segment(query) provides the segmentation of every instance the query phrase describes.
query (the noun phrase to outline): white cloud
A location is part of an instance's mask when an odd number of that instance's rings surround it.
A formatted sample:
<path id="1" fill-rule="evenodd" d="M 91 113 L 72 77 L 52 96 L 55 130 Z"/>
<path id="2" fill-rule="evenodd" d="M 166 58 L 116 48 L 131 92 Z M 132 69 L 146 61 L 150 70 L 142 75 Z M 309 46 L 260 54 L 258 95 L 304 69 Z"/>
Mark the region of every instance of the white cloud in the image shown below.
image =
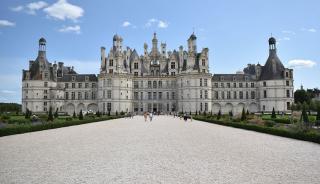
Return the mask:
<path id="1" fill-rule="evenodd" d="M 293 31 L 287 30 L 283 30 L 282 33 L 287 34 L 295 35 L 296 33 Z"/>
<path id="2" fill-rule="evenodd" d="M 314 33 L 318 31 L 314 28 L 303 28 L 300 30 Z"/>
<path id="3" fill-rule="evenodd" d="M 149 19 L 145 25 L 146 28 L 147 26 L 147 28 L 152 26 L 157 25 L 158 28 L 167 28 L 168 26 L 168 22 L 162 20 L 154 19 L 156 18 L 152 18 L 150 19 Z"/>
<path id="4" fill-rule="evenodd" d="M 56 19 L 63 20 L 70 19 L 74 21 L 77 21 L 77 19 L 83 16 L 84 12 L 84 11 L 81 7 L 68 3 L 67 0 L 57 0 L 59 1 L 44 9 L 45 10 L 43 11 L 47 13 L 47 16 L 52 17 Z"/>
<path id="5" fill-rule="evenodd" d="M 1 90 L 0 93 L 5 94 L 15 94 L 16 92 L 15 91 L 7 90 Z"/>
<path id="6" fill-rule="evenodd" d="M 127 27 L 131 25 L 132 24 L 128 21 L 124 21 L 122 25 L 123 27 Z"/>
<path id="7" fill-rule="evenodd" d="M 80 34 L 81 33 L 81 29 L 79 25 L 74 25 L 76 26 L 66 26 L 65 28 L 65 26 L 57 31 L 67 33 L 73 32 L 72 33 Z"/>
<path id="8" fill-rule="evenodd" d="M 167 28 L 168 27 L 168 23 L 164 21 L 160 20 L 159 19 L 158 26 L 160 28 Z"/>
<path id="9" fill-rule="evenodd" d="M 27 12 L 28 13 L 34 15 L 36 14 L 36 11 L 44 8 L 48 6 L 49 5 L 45 2 L 43 1 L 39 1 L 37 2 L 33 2 L 26 5 L 27 9 L 28 9 Z"/>
<path id="10" fill-rule="evenodd" d="M 13 22 L 11 22 L 7 20 L 0 20 L 0 27 L 11 27 L 15 26 L 15 23 Z"/>
<path id="11" fill-rule="evenodd" d="M 316 62 L 310 60 L 296 59 L 295 60 L 291 60 L 288 62 L 288 66 L 290 67 L 299 68 L 311 68 L 315 66 L 316 64 Z"/>
<path id="12" fill-rule="evenodd" d="M 13 10 L 11 11 L 17 12 L 21 11 L 25 8 L 24 7 L 20 5 L 21 6 L 17 6 L 9 9 Z"/>

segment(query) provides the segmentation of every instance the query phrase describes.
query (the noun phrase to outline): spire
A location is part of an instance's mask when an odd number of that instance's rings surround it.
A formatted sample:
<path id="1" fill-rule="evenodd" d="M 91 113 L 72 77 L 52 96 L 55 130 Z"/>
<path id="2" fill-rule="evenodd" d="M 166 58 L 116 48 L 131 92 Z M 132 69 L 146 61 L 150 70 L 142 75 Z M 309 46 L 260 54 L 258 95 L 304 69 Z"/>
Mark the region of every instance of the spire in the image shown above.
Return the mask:
<path id="1" fill-rule="evenodd" d="M 38 56 L 41 57 L 45 57 L 46 53 L 46 42 L 45 38 L 41 37 L 39 40 L 39 45 Z"/>
<path id="2" fill-rule="evenodd" d="M 152 52 L 157 53 L 158 52 L 157 43 L 158 45 L 158 40 L 156 36 L 156 32 L 154 32 L 152 42 Z"/>

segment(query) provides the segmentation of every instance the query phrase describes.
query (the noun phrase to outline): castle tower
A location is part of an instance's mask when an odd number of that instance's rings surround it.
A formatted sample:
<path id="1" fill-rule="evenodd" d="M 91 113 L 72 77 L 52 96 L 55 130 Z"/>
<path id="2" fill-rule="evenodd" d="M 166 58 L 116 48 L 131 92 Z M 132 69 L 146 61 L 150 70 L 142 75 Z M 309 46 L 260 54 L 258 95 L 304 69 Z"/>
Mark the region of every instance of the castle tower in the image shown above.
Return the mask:
<path id="1" fill-rule="evenodd" d="M 123 40 L 119 35 L 115 34 L 113 38 L 113 50 L 117 52 L 121 52 L 122 50 L 122 42 Z"/>
<path id="2" fill-rule="evenodd" d="M 196 40 L 197 38 L 193 32 L 192 35 L 189 37 L 188 42 L 188 51 L 190 54 L 194 54 L 197 53 L 197 49 Z"/>
<path id="3" fill-rule="evenodd" d="M 158 52 L 158 47 L 157 49 L 158 41 L 158 40 L 156 36 L 156 34 L 155 32 L 152 40 L 152 53 L 155 54 Z"/>

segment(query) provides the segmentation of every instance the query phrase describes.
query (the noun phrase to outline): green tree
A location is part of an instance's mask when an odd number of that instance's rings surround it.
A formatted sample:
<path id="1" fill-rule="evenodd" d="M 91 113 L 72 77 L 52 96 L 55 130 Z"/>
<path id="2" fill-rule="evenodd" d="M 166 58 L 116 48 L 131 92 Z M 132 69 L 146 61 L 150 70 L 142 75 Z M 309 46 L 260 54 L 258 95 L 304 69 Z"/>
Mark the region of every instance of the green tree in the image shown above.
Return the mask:
<path id="1" fill-rule="evenodd" d="M 309 128 L 310 124 L 309 125 L 309 120 L 305 107 L 303 107 L 301 117 L 301 119 L 303 123 L 306 128 Z"/>
<path id="2" fill-rule="evenodd" d="M 273 108 L 271 118 L 274 119 L 276 119 L 276 115 L 274 107 Z"/>
<path id="3" fill-rule="evenodd" d="M 25 119 L 29 119 L 30 117 L 30 112 L 28 108 L 27 107 L 25 114 Z"/>
<path id="4" fill-rule="evenodd" d="M 73 117 L 74 118 L 76 118 L 76 112 L 74 110 Z"/>
<path id="5" fill-rule="evenodd" d="M 244 107 L 243 108 L 241 116 L 241 121 L 245 121 L 246 119 L 246 115 Z"/>
<path id="6" fill-rule="evenodd" d="M 49 108 L 48 119 L 46 120 L 50 121 L 53 121 L 54 117 L 53 116 L 52 107 Z"/>
<path id="7" fill-rule="evenodd" d="M 294 102 L 296 103 L 300 102 L 301 103 L 305 103 L 303 102 L 309 103 L 311 99 L 311 97 L 310 93 L 309 93 L 303 89 L 302 90 L 300 89 L 301 90 L 296 90 L 294 94 Z"/>
<path id="8" fill-rule="evenodd" d="M 320 126 L 320 105 L 317 106 L 317 110 L 316 123 L 315 124 L 317 127 Z"/>
<path id="9" fill-rule="evenodd" d="M 116 116 L 118 116 L 118 111 L 116 111 Z"/>
<path id="10" fill-rule="evenodd" d="M 97 111 L 96 114 L 97 117 L 100 117 L 101 116 L 99 111 Z"/>
<path id="11" fill-rule="evenodd" d="M 196 110 L 195 114 L 197 117 L 198 113 L 197 110 Z"/>
<path id="12" fill-rule="evenodd" d="M 249 110 L 247 109 L 246 114 L 248 117 L 249 113 Z"/>
<path id="13" fill-rule="evenodd" d="M 58 108 L 57 108 L 54 114 L 54 118 L 58 118 L 59 114 L 58 116 Z"/>
<path id="14" fill-rule="evenodd" d="M 82 108 L 79 113 L 79 120 L 83 120 L 83 115 Z"/>

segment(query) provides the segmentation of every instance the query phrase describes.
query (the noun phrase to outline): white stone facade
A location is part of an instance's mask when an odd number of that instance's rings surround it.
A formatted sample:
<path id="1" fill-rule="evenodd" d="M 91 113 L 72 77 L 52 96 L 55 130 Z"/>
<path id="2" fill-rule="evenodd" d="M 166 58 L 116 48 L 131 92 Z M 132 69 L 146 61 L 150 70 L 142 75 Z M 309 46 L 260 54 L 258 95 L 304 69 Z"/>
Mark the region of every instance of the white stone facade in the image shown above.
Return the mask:
<path id="1" fill-rule="evenodd" d="M 77 74 L 72 67 L 65 67 L 62 62 L 52 64 L 47 61 L 45 53 L 46 41 L 42 37 L 39 41 L 39 53 L 37 59 L 29 62 L 29 70 L 23 70 L 22 91 L 22 109 L 24 113 L 27 109 L 39 113 L 45 113 L 51 107 L 56 110 L 70 114 L 74 112 L 78 113 L 80 110 L 107 113 L 133 112 L 142 113 L 146 111 L 154 111 L 166 113 L 173 112 L 200 112 L 227 113 L 231 111 L 236 115 L 244 109 L 250 112 L 271 112 L 273 108 L 280 112 L 288 112 L 293 101 L 293 70 L 284 67 L 276 54 L 276 42 L 274 38 L 269 38 L 269 58 L 264 66 L 249 64 L 241 73 L 231 74 L 209 74 L 209 67 L 208 48 L 203 48 L 199 54 L 197 50 L 196 37 L 193 33 L 188 40 L 188 50 L 184 50 L 181 45 L 177 51 L 166 51 L 166 44 L 161 42 L 159 50 L 156 34 L 153 35 L 151 51 L 148 51 L 148 45 L 144 43 L 144 54 L 139 56 L 135 49 L 123 46 L 123 39 L 116 34 L 113 38 L 113 46 L 107 54 L 105 47 L 101 47 L 101 59 L 100 74 Z"/>

